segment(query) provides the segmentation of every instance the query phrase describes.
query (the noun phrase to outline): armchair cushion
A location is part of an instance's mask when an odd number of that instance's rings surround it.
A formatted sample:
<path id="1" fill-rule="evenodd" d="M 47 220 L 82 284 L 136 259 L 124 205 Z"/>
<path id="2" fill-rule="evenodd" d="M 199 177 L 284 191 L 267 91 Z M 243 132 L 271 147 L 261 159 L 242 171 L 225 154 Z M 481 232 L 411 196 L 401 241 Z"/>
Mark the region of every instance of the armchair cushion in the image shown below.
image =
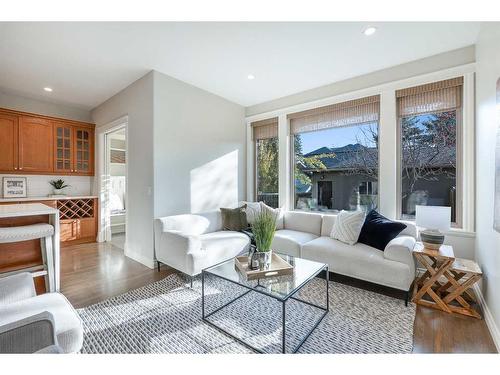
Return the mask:
<path id="1" fill-rule="evenodd" d="M 53 317 L 50 313 L 45 311 L 38 314 L 8 323 L 0 327 L 0 353 L 6 354 L 35 353 L 35 352 L 42 353 L 52 352 L 52 348 L 57 347 L 57 340 L 55 334 L 55 326 Z"/>
<path id="2" fill-rule="evenodd" d="M 83 343 L 83 330 L 81 321 L 78 315 L 72 306 L 62 294 L 58 293 L 47 293 L 12 303 L 0 307 L 0 327 L 22 319 L 48 311 L 54 317 L 54 326 L 58 344 L 64 353 L 70 353 L 79 351 Z"/>
<path id="3" fill-rule="evenodd" d="M 27 272 L 21 273 L 0 278 L 0 308 L 4 305 L 15 302 L 32 297 L 36 295 L 33 279 L 31 274 Z"/>

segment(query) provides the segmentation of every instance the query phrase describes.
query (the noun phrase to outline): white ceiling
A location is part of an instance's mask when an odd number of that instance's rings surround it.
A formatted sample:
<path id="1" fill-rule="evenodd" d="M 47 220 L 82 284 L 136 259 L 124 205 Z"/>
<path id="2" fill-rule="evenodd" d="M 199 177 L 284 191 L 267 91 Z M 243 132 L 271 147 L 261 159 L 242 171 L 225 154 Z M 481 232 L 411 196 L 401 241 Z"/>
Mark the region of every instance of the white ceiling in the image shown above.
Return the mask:
<path id="1" fill-rule="evenodd" d="M 369 37 L 361 34 L 367 23 L 111 23 L 4 23 L 0 24 L 0 87 L 24 95 L 77 106 L 88 109 L 95 107 L 153 69 L 212 92 L 244 106 L 248 106 L 341 80 L 436 54 L 474 44 L 479 31 L 480 23 L 371 23 L 379 28 L 376 34 Z M 52 94 L 42 91 L 47 86 L 54 88 Z M 256 76 L 254 80 L 247 80 L 248 73 Z"/>

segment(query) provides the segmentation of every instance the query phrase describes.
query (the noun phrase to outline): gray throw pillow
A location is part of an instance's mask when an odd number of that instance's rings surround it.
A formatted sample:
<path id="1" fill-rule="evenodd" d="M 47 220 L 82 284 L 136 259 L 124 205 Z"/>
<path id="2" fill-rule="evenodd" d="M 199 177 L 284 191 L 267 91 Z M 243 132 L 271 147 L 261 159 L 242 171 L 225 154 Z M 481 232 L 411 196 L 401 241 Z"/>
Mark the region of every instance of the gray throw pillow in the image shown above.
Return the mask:
<path id="1" fill-rule="evenodd" d="M 236 208 L 232 209 L 228 208 L 220 208 L 222 216 L 222 225 L 224 230 L 235 231 L 240 231 L 248 228 L 246 212 L 246 205 Z"/>

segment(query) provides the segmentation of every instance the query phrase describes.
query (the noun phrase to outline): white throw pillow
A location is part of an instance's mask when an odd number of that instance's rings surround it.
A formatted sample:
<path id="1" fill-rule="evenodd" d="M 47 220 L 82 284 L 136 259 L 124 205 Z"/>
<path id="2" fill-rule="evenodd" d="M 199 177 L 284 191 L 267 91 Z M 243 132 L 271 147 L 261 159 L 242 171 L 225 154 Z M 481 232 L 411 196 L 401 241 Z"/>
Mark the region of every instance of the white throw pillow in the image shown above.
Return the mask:
<path id="1" fill-rule="evenodd" d="M 351 211 L 353 212 L 343 210 L 338 214 L 336 219 L 330 236 L 333 238 L 350 245 L 354 245 L 358 240 L 360 233 L 362 227 L 365 219 L 365 211 Z"/>
<path id="2" fill-rule="evenodd" d="M 260 202 L 262 211 L 263 210 L 267 210 L 271 213 L 276 217 L 276 230 L 280 230 L 284 228 L 284 208 L 273 208 L 265 204 L 264 202 Z"/>
<path id="3" fill-rule="evenodd" d="M 246 209 L 247 221 L 250 225 L 254 223 L 255 219 L 261 211 L 262 209 L 260 202 L 241 202 L 242 204 L 246 204 Z"/>

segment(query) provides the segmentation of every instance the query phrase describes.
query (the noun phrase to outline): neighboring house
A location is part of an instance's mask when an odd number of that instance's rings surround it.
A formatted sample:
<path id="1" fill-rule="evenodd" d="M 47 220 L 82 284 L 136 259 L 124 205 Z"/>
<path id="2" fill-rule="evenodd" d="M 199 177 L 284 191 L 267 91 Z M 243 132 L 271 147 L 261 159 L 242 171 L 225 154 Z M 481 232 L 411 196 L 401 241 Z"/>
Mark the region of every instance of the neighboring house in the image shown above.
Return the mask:
<path id="1" fill-rule="evenodd" d="M 308 157 L 320 155 L 320 159 L 324 165 L 325 169 L 309 169 L 302 165 L 298 167 L 311 178 L 311 185 L 296 182 L 296 190 L 297 208 L 307 208 L 323 210 L 339 210 L 370 209 L 378 207 L 378 152 L 376 148 L 369 148 L 359 144 L 350 144 L 339 148 L 331 148 L 323 147 L 308 153 L 303 156 Z M 455 164 L 456 156 L 454 147 L 447 147 L 437 150 L 430 148 L 405 151 L 403 157 L 405 168 L 402 181 L 403 203 L 403 213 L 412 215 L 416 204 L 449 205 L 454 205 L 455 195 Z"/>

